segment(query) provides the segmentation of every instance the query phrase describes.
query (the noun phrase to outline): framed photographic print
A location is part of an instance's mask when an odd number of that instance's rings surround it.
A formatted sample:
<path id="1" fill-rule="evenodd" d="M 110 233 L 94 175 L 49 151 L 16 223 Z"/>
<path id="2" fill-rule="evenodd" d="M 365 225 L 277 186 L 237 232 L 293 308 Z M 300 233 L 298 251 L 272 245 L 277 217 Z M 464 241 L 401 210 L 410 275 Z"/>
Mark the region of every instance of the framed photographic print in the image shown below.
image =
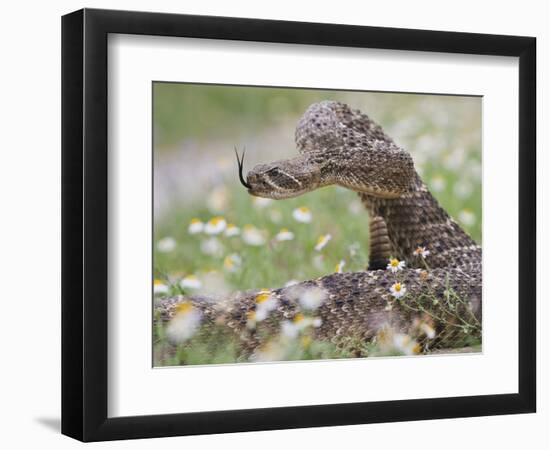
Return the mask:
<path id="1" fill-rule="evenodd" d="M 84 441 L 121 439 L 535 412 L 535 38 L 523 37 L 86 9 L 62 17 L 63 186 L 62 433 Z"/>

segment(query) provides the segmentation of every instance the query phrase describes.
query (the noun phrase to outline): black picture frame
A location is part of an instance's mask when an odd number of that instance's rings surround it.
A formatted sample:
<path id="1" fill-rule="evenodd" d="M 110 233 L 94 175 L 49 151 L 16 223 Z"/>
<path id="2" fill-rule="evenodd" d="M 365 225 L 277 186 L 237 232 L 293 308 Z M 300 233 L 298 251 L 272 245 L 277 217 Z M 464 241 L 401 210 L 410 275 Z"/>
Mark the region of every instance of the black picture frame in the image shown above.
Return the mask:
<path id="1" fill-rule="evenodd" d="M 536 406 L 536 141 L 536 39 L 531 37 L 462 33 L 234 18 L 84 9 L 62 17 L 62 433 L 83 441 L 91 441 L 341 425 L 535 412 Z M 107 178 L 107 38 L 109 33 L 248 41 L 489 55 L 515 56 L 519 58 L 519 287 L 517 294 L 519 310 L 519 384 L 517 393 L 461 397 L 321 405 L 109 418 L 107 414 L 108 385 L 107 328 L 108 183 Z"/>

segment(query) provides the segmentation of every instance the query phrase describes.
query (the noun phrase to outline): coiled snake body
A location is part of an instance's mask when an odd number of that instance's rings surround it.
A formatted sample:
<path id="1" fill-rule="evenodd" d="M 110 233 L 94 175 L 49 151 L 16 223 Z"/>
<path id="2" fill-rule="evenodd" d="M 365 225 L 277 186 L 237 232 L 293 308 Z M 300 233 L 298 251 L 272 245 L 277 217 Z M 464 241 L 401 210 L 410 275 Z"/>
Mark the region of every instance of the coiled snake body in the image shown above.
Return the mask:
<path id="1" fill-rule="evenodd" d="M 326 185 L 338 185 L 357 192 L 370 215 L 370 253 L 368 271 L 352 273 L 336 273 L 300 283 L 297 288 L 322 290 L 326 298 L 315 314 L 321 319 L 321 325 L 315 329 L 315 337 L 336 342 L 344 338 L 354 337 L 364 342 L 371 340 L 385 329 L 415 337 L 424 349 L 439 346 L 461 346 L 465 335 L 481 336 L 482 251 L 473 239 L 452 219 L 431 194 L 415 170 L 411 156 L 401 148 L 368 116 L 341 103 L 326 101 L 310 106 L 298 123 L 295 138 L 299 153 L 297 157 L 256 166 L 243 178 L 241 160 L 239 163 L 241 181 L 252 195 L 277 199 L 294 197 Z M 198 299 L 192 300 L 207 321 L 222 324 L 232 330 L 253 349 L 263 344 L 257 334 L 247 329 L 247 318 L 254 309 L 258 291 L 248 291 L 216 304 Z M 300 311 L 295 286 L 270 291 L 278 304 L 267 321 L 275 330 L 285 318 L 291 320 Z M 159 316 L 168 320 L 181 298 L 170 298 L 157 303 Z M 390 257 L 405 261 L 407 267 L 398 273 L 385 270 Z M 397 281 L 406 288 L 406 296 L 396 300 L 390 291 Z"/>

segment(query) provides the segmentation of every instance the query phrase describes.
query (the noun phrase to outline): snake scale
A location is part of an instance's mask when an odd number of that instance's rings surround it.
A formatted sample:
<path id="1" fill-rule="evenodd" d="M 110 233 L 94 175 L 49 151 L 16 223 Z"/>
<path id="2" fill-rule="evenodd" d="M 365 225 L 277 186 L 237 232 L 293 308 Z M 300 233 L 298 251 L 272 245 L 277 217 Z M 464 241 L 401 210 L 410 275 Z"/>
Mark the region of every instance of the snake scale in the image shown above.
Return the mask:
<path id="1" fill-rule="evenodd" d="M 337 185 L 357 192 L 369 214 L 370 245 L 369 266 L 364 272 L 336 273 L 303 282 L 296 286 L 271 290 L 269 294 L 276 299 L 276 306 L 265 323 L 275 331 L 285 319 L 291 319 L 301 312 L 295 293 L 297 288 L 320 289 L 324 294 L 324 301 L 314 314 L 322 320 L 314 332 L 316 338 L 337 342 L 352 336 L 365 343 L 379 336 L 383 329 L 389 329 L 415 338 L 423 349 L 439 347 L 461 347 L 465 333 L 481 337 L 482 252 L 480 247 L 449 215 L 438 203 L 416 172 L 411 155 L 399 146 L 368 116 L 340 102 L 324 101 L 310 106 L 299 121 L 294 135 L 299 156 L 256 166 L 244 177 L 242 173 L 242 160 L 238 160 L 240 180 L 251 195 L 276 199 L 295 197 L 324 186 Z M 252 351 L 263 344 L 260 336 L 247 328 L 248 318 L 256 306 L 258 291 L 236 293 L 223 302 L 213 303 L 200 298 L 191 298 L 192 305 L 199 309 L 206 322 L 221 324 L 234 332 Z M 156 310 L 161 320 L 169 320 L 183 298 L 167 298 L 156 303 Z M 405 261 L 405 268 L 396 273 L 386 269 L 390 257 Z M 390 291 L 397 281 L 406 288 L 406 295 L 398 300 Z"/>

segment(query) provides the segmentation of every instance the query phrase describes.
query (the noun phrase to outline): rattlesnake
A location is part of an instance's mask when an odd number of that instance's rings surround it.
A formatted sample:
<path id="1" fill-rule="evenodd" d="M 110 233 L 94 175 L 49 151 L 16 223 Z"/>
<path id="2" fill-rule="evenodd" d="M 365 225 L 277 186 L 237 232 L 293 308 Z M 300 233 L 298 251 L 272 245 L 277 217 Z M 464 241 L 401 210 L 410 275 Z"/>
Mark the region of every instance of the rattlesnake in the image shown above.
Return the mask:
<path id="1" fill-rule="evenodd" d="M 416 171 L 410 154 L 400 147 L 368 116 L 340 102 L 324 101 L 310 106 L 297 125 L 295 139 L 299 155 L 293 158 L 255 166 L 244 178 L 242 171 L 243 160 L 238 158 L 240 180 L 251 195 L 276 199 L 283 199 L 297 196 L 327 185 L 338 185 L 357 192 L 369 213 L 370 221 L 370 246 L 369 267 L 365 272 L 336 273 L 300 283 L 296 286 L 272 290 L 268 294 L 277 304 L 263 325 L 276 332 L 283 321 L 302 314 L 297 293 L 313 289 L 322 292 L 323 302 L 313 314 L 320 319 L 314 331 L 314 337 L 338 343 L 352 336 L 364 343 L 379 337 L 384 330 L 414 337 L 424 350 L 438 346 L 462 346 L 465 334 L 481 338 L 481 248 L 447 213 L 432 195 Z M 213 303 L 201 298 L 190 298 L 194 308 L 200 309 L 204 322 L 215 323 L 234 331 L 252 352 L 263 344 L 262 338 L 250 328 L 250 314 L 257 306 L 258 290 L 237 294 L 221 302 Z M 156 310 L 159 318 L 166 320 L 173 316 L 178 304 L 190 300 L 179 297 L 157 301 Z M 396 273 L 386 269 L 390 257 L 406 262 L 405 268 Z M 398 280 L 408 293 L 399 300 L 393 297 L 391 290 Z"/>

